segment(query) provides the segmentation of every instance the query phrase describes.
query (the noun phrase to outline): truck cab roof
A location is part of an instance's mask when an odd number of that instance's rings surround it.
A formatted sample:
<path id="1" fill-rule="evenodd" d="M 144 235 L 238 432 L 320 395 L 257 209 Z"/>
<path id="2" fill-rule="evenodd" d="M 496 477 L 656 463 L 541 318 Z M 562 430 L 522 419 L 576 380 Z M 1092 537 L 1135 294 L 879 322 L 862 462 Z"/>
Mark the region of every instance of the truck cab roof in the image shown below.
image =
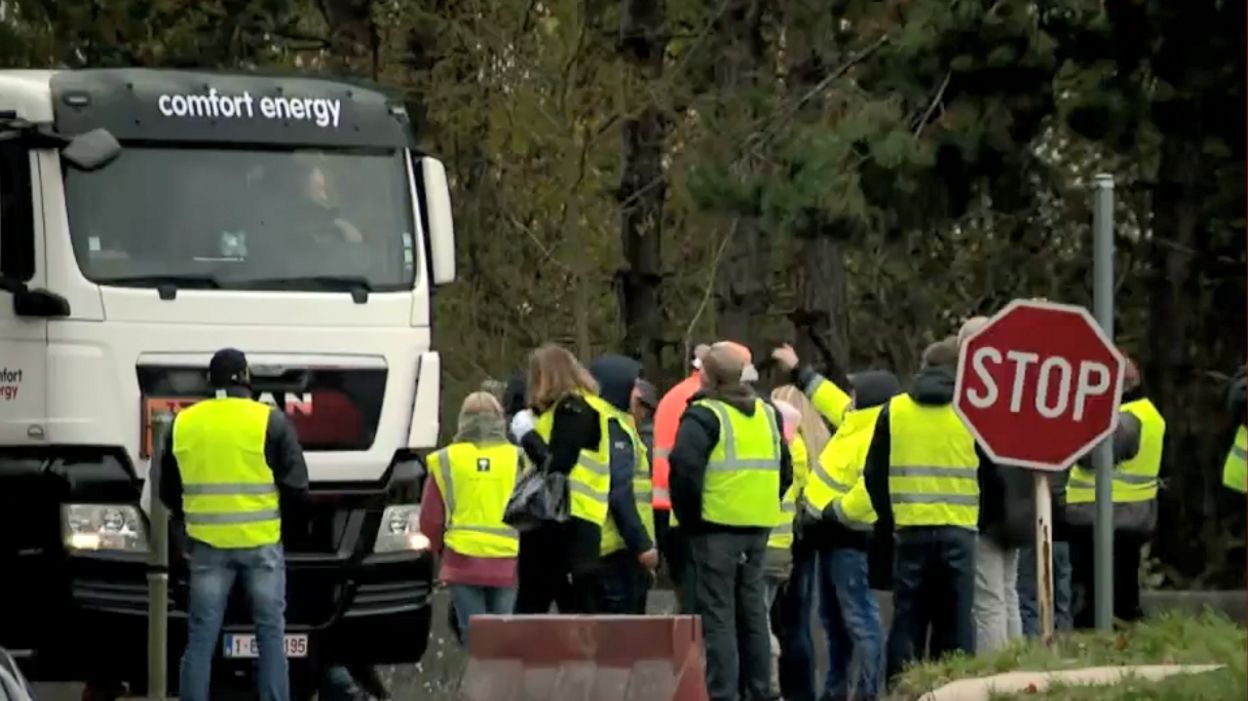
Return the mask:
<path id="1" fill-rule="evenodd" d="M 252 144 L 288 146 L 404 148 L 414 146 L 410 122 L 402 100 L 373 85 L 314 77 L 249 73 L 133 68 L 67 70 L 0 70 L 0 110 L 14 110 L 19 117 L 38 123 L 51 123 L 57 131 L 69 136 L 104 127 L 120 141 Z"/>

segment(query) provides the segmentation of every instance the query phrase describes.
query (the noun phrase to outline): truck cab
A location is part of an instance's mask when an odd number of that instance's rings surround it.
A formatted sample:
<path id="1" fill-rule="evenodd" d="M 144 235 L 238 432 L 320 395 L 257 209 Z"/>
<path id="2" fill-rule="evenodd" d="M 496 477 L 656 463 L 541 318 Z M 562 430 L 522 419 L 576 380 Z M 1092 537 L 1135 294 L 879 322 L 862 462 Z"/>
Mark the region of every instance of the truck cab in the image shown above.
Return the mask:
<path id="1" fill-rule="evenodd" d="M 151 459 L 174 412 L 210 395 L 205 368 L 215 350 L 236 346 L 249 356 L 256 398 L 286 411 L 305 451 L 312 486 L 306 512 L 282 522 L 287 564 L 287 648 L 293 675 L 314 676 L 329 665 L 411 663 L 420 659 L 428 639 L 434 561 L 417 527 L 424 456 L 438 436 L 439 357 L 431 348 L 431 295 L 435 286 L 454 280 L 454 245 L 447 180 L 442 163 L 417 149 L 404 104 L 371 86 L 310 78 L 142 69 L 92 69 L 71 71 L 0 71 L 0 237 L 0 515 L 0 646 L 22 653 L 33 677 L 43 679 L 116 679 L 141 689 L 145 675 Z M 169 535 L 169 661 L 174 671 L 185 640 L 186 540 L 175 523 Z M 217 669 L 226 677 L 249 670 L 254 649 L 246 602 L 239 600 L 228 610 Z"/>

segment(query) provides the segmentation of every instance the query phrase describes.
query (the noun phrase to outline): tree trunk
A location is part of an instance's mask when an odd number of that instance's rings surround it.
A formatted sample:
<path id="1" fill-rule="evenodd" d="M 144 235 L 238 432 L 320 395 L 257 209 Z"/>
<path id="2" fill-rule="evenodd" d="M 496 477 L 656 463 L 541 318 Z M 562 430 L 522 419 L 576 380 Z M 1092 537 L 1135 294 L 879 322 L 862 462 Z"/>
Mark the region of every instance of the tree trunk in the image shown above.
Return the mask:
<path id="1" fill-rule="evenodd" d="M 717 272 L 716 289 L 716 331 L 719 339 L 736 341 L 750 347 L 757 361 L 767 350 L 767 318 L 770 306 L 769 282 L 770 272 L 769 248 L 764 244 L 762 223 L 757 213 L 738 213 L 734 236 L 727 245 L 722 262 Z M 708 47 L 716 93 L 745 95 L 759 83 L 759 73 L 766 69 L 766 41 L 763 35 L 760 3 L 755 0 L 731 0 L 720 20 L 714 24 Z M 756 109 L 748 109 L 739 114 L 720 116 L 723 121 L 732 122 L 734 118 L 751 127 L 758 117 Z M 753 165 L 737 163 L 733 167 L 748 171 Z M 727 134 L 719 138 L 735 138 Z"/>
<path id="2" fill-rule="evenodd" d="M 662 368 L 664 342 L 660 300 L 662 227 L 666 188 L 663 158 L 668 127 L 666 117 L 649 97 L 653 86 L 662 76 L 666 45 L 664 0 L 626 0 L 621 27 L 620 54 L 629 67 L 625 98 L 621 102 L 626 114 L 622 126 L 622 167 L 619 189 L 622 245 L 625 267 L 618 272 L 618 290 L 624 329 L 623 351 L 640 359 L 648 376 L 657 377 Z"/>
<path id="3" fill-rule="evenodd" d="M 795 262 L 799 272 L 797 305 L 792 317 L 796 350 L 800 358 L 821 368 L 831 377 L 840 377 L 849 371 L 848 290 L 841 243 L 831 236 L 821 235 L 802 240 L 797 248 L 799 260 Z"/>
<path id="4" fill-rule="evenodd" d="M 372 14 L 372 0 L 318 0 L 319 7 L 329 28 L 329 48 L 332 59 L 331 63 L 337 71 L 378 80 L 380 72 L 380 35 Z"/>

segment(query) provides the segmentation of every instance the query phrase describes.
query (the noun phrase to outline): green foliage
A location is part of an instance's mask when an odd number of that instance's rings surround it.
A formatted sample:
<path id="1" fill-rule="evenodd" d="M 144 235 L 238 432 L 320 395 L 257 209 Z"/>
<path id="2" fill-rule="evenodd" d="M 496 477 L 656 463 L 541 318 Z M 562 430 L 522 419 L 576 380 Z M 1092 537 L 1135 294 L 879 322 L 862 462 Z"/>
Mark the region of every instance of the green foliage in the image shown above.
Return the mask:
<path id="1" fill-rule="evenodd" d="M 1245 630 L 1222 617 L 1213 614 L 1197 617 L 1169 614 L 1121 632 L 1082 632 L 1057 637 L 1051 646 L 1046 647 L 1035 641 L 1020 641 L 997 653 L 972 657 L 956 656 L 933 663 L 923 663 L 910 668 L 901 677 L 892 695 L 896 699 L 915 699 L 954 680 L 989 676 L 1010 671 L 1048 671 L 1131 664 L 1227 664 L 1226 673 L 1210 676 L 1213 681 L 1230 682 L 1230 689 L 1222 689 L 1208 699 L 1243 698 L 1246 687 Z M 1131 695 L 1147 684 L 1135 682 L 1112 693 L 1102 689 L 1086 698 L 1129 699 L 1154 697 Z M 1214 688 L 1208 679 L 1197 682 L 1206 690 Z M 1068 698 L 1055 690 L 1050 692 L 1053 698 Z M 1162 689 L 1173 688 L 1167 683 Z"/>

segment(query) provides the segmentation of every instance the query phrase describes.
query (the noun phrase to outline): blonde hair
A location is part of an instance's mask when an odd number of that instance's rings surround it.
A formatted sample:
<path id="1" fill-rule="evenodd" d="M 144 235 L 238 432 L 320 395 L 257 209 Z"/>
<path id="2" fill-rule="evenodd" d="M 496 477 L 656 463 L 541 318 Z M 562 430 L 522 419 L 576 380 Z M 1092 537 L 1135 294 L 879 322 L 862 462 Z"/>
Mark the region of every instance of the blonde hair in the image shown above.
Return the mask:
<path id="1" fill-rule="evenodd" d="M 528 389 L 528 405 L 540 413 L 549 409 L 569 395 L 578 392 L 598 394 L 598 384 L 572 353 L 560 346 L 553 344 L 544 344 L 531 354 L 529 364 Z"/>
<path id="2" fill-rule="evenodd" d="M 798 427 L 798 431 L 807 447 L 808 455 L 815 457 L 820 455 L 824 447 L 830 440 L 831 434 L 822 418 L 805 394 L 794 385 L 788 384 L 774 389 L 771 395 L 772 401 L 783 401 L 797 409 L 801 416 L 801 421 Z"/>
<path id="3" fill-rule="evenodd" d="M 507 436 L 502 405 L 494 395 L 486 391 L 478 391 L 470 394 L 463 400 L 459 414 L 455 442 L 465 441 L 477 443 L 496 442 L 505 442 Z"/>
<path id="4" fill-rule="evenodd" d="M 471 414 L 495 414 L 502 416 L 504 412 L 500 403 L 493 393 L 486 391 L 478 391 L 470 394 L 465 398 L 461 406 L 460 417 Z"/>

